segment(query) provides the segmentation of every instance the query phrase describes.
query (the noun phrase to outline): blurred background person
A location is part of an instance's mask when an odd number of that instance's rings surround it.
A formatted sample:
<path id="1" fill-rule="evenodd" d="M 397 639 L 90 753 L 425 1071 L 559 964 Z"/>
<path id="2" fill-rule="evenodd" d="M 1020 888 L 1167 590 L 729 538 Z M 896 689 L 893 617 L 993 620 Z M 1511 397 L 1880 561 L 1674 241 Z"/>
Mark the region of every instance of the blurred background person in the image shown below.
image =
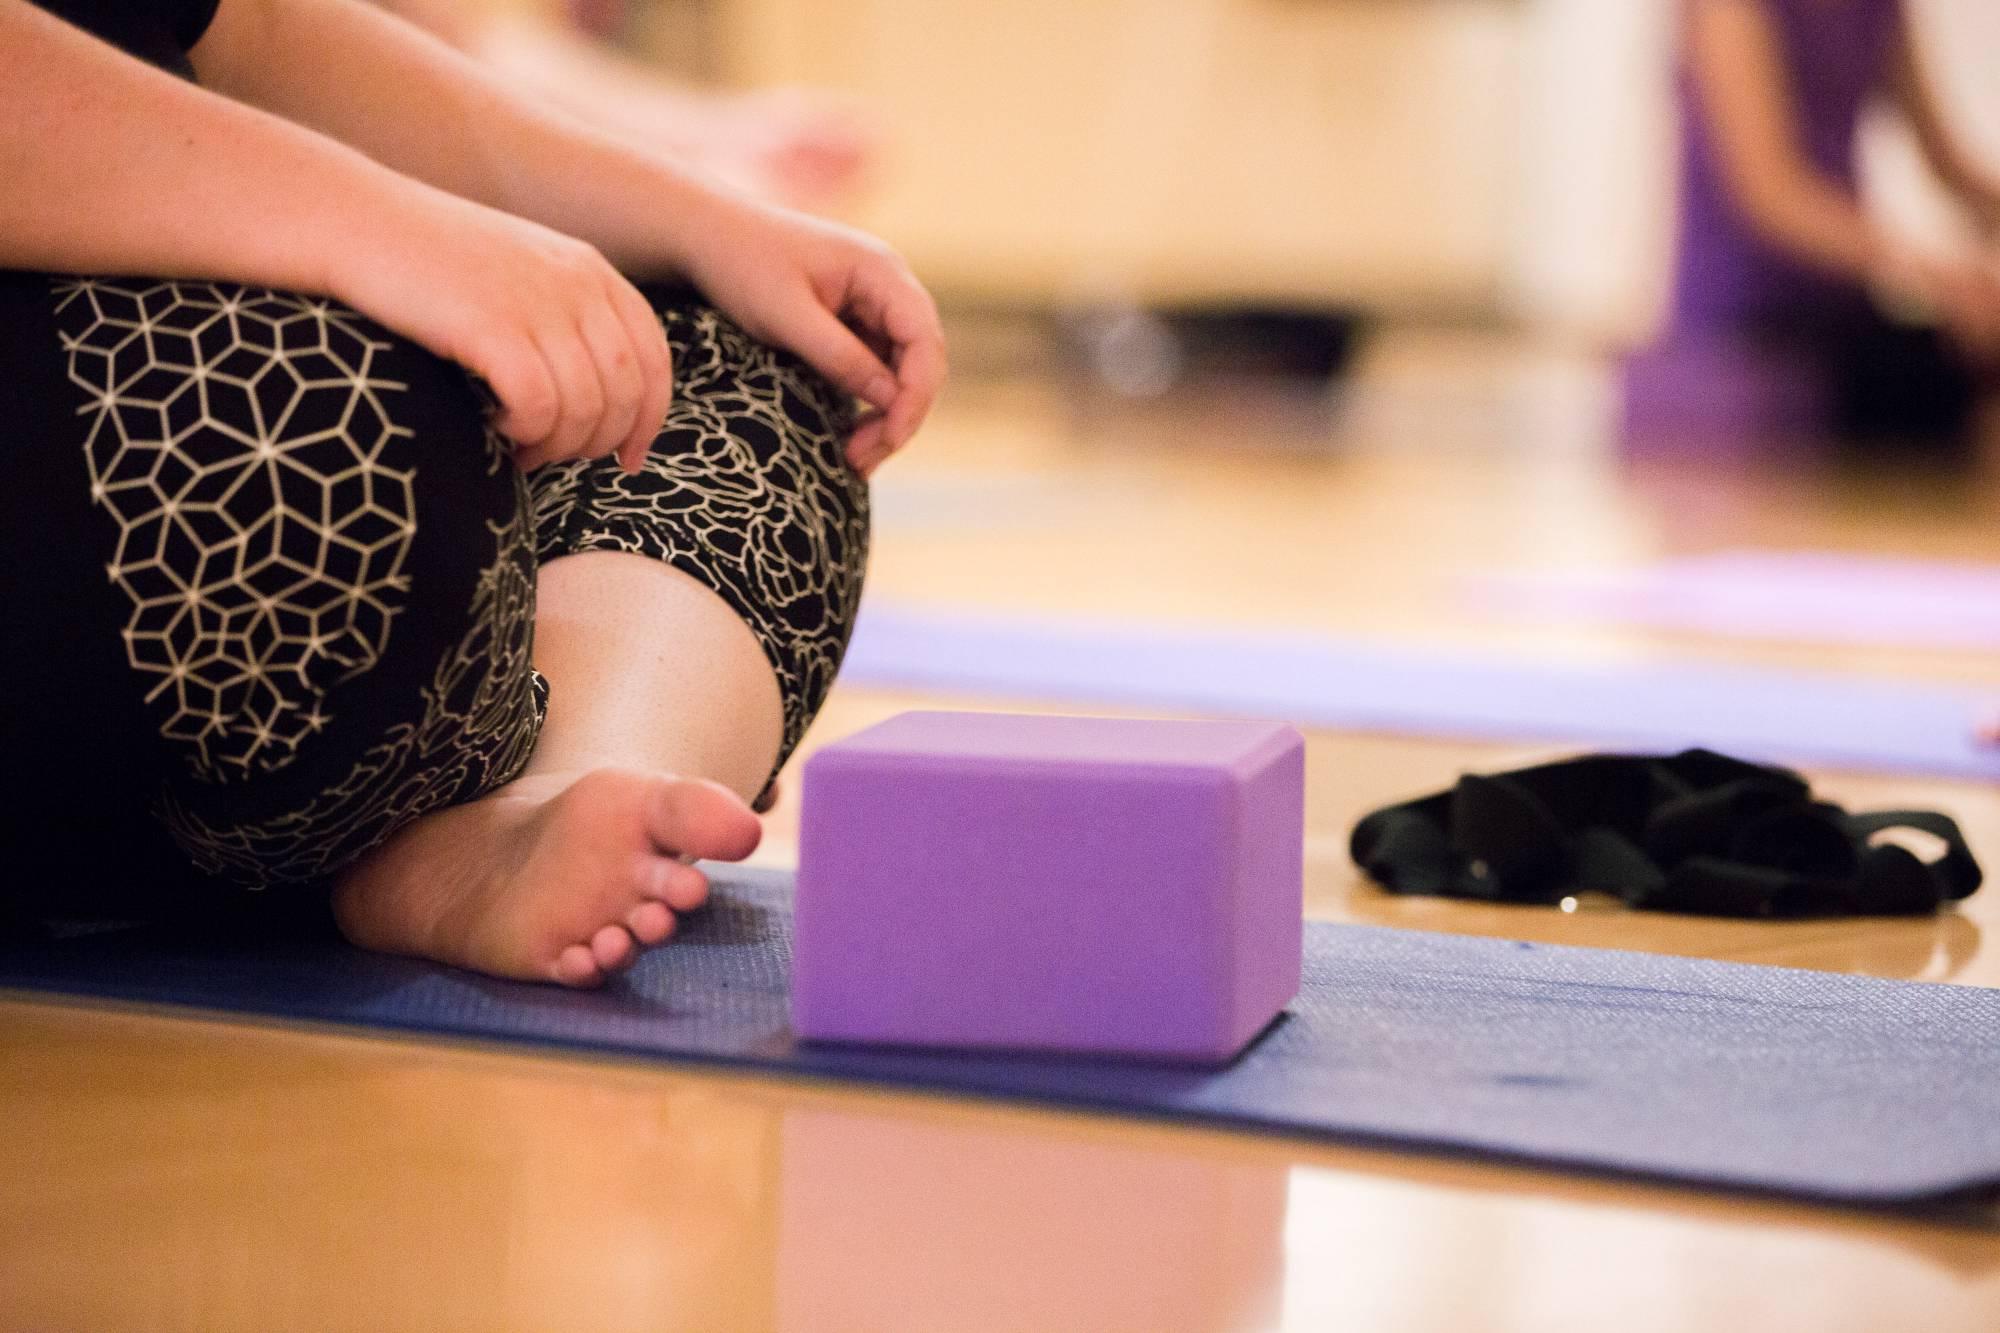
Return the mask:
<path id="1" fill-rule="evenodd" d="M 1688 0 L 1683 17 L 1680 76 L 1681 200 L 1669 311 L 1660 341 L 1630 363 L 1625 380 L 1625 438 L 1638 445 L 1673 439 L 1718 445 L 1813 439 L 1966 441 L 2000 371 L 2000 180 L 1980 164 L 1948 122 L 1916 50 L 1902 0 Z M 1865 210 L 1857 184 L 1857 151 L 1865 110 L 1883 96 L 1901 112 L 1936 179 L 1979 228 L 1981 249 L 1971 254 L 1934 253 L 1893 233 Z"/>
<path id="2" fill-rule="evenodd" d="M 588 5 L 496 5 L 485 0 L 381 0 L 382 4 L 495 67 L 517 87 L 533 91 L 603 129 L 652 149 L 670 152 L 730 184 L 774 203 L 816 211 L 842 203 L 856 189 L 876 151 L 876 137 L 857 104 L 820 91 L 794 87 L 718 92 L 688 86 L 620 50 L 609 40 L 624 25 L 623 0 L 594 0 Z"/>

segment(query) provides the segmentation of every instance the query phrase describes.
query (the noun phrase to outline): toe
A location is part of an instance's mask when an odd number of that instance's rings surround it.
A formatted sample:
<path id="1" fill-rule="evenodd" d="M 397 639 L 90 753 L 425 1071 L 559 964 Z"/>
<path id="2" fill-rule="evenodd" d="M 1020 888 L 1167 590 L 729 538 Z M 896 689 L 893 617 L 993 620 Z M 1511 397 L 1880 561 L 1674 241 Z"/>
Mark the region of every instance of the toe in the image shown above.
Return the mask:
<path id="1" fill-rule="evenodd" d="M 656 846 L 666 853 L 698 859 L 741 860 L 754 850 L 762 834 L 762 824 L 737 795 L 714 782 L 667 778 L 658 787 L 648 815 L 648 830 Z"/>
<path id="2" fill-rule="evenodd" d="M 623 925 L 615 924 L 600 928 L 591 938 L 589 950 L 599 968 L 606 972 L 621 970 L 631 962 L 637 953 L 632 935 Z"/>
<path id="3" fill-rule="evenodd" d="M 554 979 L 563 985 L 580 988 L 594 986 L 603 980 L 602 971 L 596 961 L 590 947 L 581 944 L 567 946 L 558 957 L 554 970 Z"/>
<path id="4" fill-rule="evenodd" d="M 666 939 L 674 929 L 675 921 L 673 913 L 664 903 L 657 901 L 646 901 L 637 906 L 627 916 L 625 925 L 632 937 L 642 946 L 657 945 Z"/>
<path id="5" fill-rule="evenodd" d="M 658 857 L 648 868 L 645 875 L 646 885 L 644 891 L 647 897 L 663 903 L 676 912 L 686 913 L 696 910 L 708 900 L 709 886 L 704 873 L 678 860 Z"/>

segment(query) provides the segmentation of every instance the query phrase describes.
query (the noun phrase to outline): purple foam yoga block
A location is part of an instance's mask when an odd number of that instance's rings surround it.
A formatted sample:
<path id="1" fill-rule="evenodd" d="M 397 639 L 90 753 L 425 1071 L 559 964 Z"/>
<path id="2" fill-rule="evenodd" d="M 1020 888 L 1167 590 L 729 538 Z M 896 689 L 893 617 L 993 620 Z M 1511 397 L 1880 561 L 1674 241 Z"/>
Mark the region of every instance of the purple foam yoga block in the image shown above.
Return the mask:
<path id="1" fill-rule="evenodd" d="M 1216 1063 L 1230 1059 L 1297 994 L 1302 954 L 1303 739 L 1289 726 L 914 711 L 820 750 L 805 766 L 791 1010 L 796 1033 L 811 1039 L 949 1047 L 1070 1051 Z"/>

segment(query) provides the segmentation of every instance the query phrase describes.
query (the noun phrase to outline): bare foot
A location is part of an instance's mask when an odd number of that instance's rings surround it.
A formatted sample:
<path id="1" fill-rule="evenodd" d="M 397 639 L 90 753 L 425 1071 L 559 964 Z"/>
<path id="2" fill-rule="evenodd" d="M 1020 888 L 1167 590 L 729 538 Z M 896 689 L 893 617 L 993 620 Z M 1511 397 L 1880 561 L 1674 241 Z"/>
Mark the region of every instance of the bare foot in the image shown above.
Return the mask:
<path id="1" fill-rule="evenodd" d="M 341 931 L 359 948 L 431 959 L 502 977 L 590 987 L 630 965 L 644 948 L 664 942 L 675 929 L 676 914 L 700 907 L 709 892 L 705 877 L 681 858 L 741 859 L 756 848 L 762 825 L 738 797 L 717 784 L 609 767 L 580 775 L 554 774 L 522 778 L 475 802 L 439 811 L 417 820 L 346 873 L 336 886 L 332 905 Z"/>

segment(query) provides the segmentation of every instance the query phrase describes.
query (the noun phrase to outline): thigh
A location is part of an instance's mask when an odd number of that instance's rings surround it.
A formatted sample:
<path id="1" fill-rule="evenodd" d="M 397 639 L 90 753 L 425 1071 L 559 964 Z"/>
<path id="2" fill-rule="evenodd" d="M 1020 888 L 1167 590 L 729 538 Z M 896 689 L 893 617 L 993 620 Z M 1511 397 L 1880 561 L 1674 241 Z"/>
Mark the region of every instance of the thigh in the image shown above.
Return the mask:
<path id="1" fill-rule="evenodd" d="M 674 357 L 675 391 L 669 418 L 639 474 L 627 475 L 611 461 L 546 466 L 531 477 L 539 552 L 544 560 L 588 550 L 624 550 L 663 560 L 712 588 L 751 628 L 776 674 L 786 714 L 781 764 L 825 699 L 847 645 L 860 597 L 869 537 L 868 488 L 844 461 L 843 446 L 853 420 L 852 403 L 797 358 L 756 342 L 687 289 L 646 288 L 667 330 Z"/>
<path id="2" fill-rule="evenodd" d="M 7 540 L 27 561 L 7 582 L 7 613 L 36 662 L 14 692 L 40 696 L 43 712 L 16 725 L 64 744 L 56 787 L 72 807 L 116 788 L 101 817 L 128 828 L 147 809 L 200 871 L 255 885 L 323 878 L 413 816 L 495 786 L 524 763 L 540 713 L 530 664 L 533 558 L 524 496 L 462 373 L 327 300 L 225 284 L 10 275 L 0 299 L 1 354 L 23 374 L 33 465 L 21 471 L 12 504 L 37 516 L 42 542 Z M 29 547 L 57 545 L 63 558 L 43 563 Z M 66 696 L 55 685 L 67 676 L 87 687 Z"/>

